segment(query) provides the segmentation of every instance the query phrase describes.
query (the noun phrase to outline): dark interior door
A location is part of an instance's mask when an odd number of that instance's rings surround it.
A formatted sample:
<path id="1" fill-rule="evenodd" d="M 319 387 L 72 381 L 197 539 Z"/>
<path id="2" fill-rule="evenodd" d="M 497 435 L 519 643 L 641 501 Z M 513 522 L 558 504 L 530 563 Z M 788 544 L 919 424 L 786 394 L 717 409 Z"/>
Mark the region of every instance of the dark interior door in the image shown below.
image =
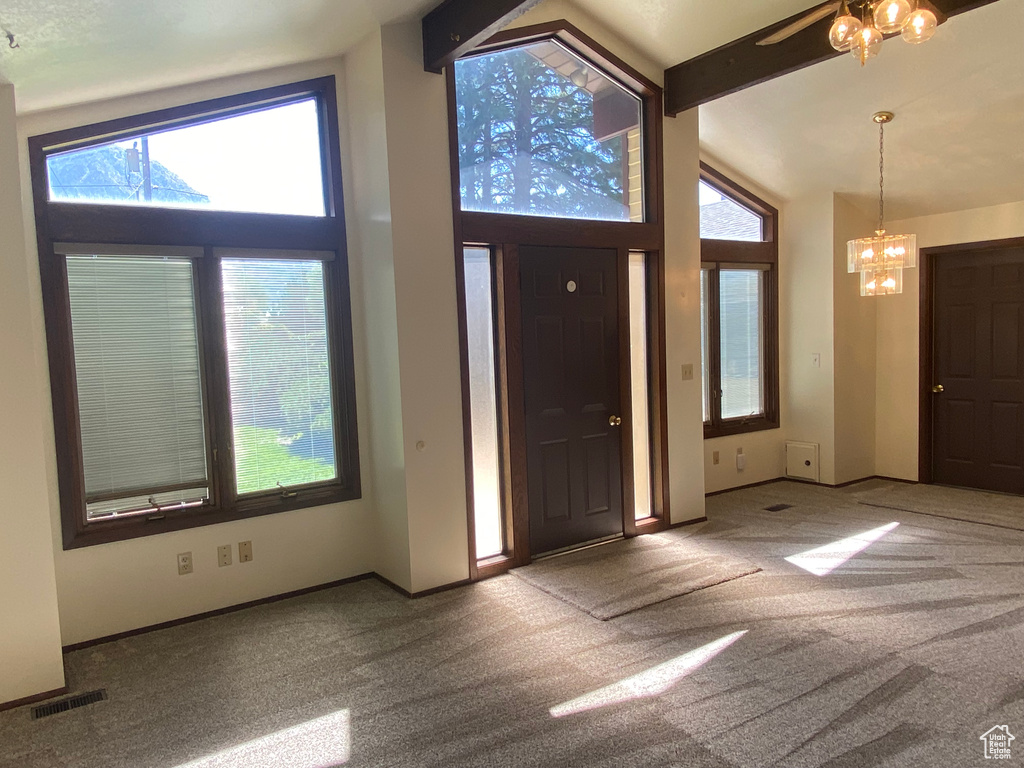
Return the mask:
<path id="1" fill-rule="evenodd" d="M 617 253 L 613 249 L 519 247 L 527 467 L 531 554 L 536 555 L 623 532 L 620 433 L 625 427 L 609 423 L 621 417 Z"/>
<path id="2" fill-rule="evenodd" d="M 933 343 L 934 376 L 932 381 L 933 479 L 936 483 L 1014 493 L 1024 493 L 1024 248 L 1016 248 L 944 254 L 936 257 L 934 290 Z"/>

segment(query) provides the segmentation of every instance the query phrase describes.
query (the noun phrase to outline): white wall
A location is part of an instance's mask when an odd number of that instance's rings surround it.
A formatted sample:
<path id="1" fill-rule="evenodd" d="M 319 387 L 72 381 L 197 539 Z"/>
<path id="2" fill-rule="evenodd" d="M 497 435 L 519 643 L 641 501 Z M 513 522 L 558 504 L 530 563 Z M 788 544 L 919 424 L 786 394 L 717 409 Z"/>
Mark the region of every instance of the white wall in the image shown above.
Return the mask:
<path id="1" fill-rule="evenodd" d="M 834 240 L 833 225 L 833 198 L 831 194 L 816 194 L 787 202 L 784 208 L 780 230 L 780 324 L 781 366 L 787 373 L 787 384 L 782 391 L 785 437 L 789 440 L 812 442 L 820 445 L 819 462 L 821 483 L 835 484 L 835 414 L 833 334 L 834 325 L 833 290 Z M 820 366 L 812 365 L 813 354 L 820 354 Z"/>
<path id="2" fill-rule="evenodd" d="M 919 401 L 919 269 L 904 271 L 904 294 L 884 298 L 878 305 L 876 444 L 876 472 L 881 475 L 911 480 L 918 479 Z M 916 233 L 919 248 L 977 242 L 1024 236 L 1024 201 L 1008 204 L 891 222 L 886 226 L 891 232 Z"/>
<path id="3" fill-rule="evenodd" d="M 834 319 L 834 363 L 835 483 L 846 483 L 875 475 L 876 309 L 890 297 L 860 297 L 860 275 L 847 272 L 847 241 L 870 233 L 876 225 L 856 207 L 840 195 L 835 195 L 833 203 L 834 261 L 833 307 Z"/>
<path id="4" fill-rule="evenodd" d="M 27 367 L 39 381 L 24 404 L 25 413 L 42 412 L 42 437 L 46 458 L 45 476 L 36 485 L 45 492 L 21 511 L 34 525 L 51 527 L 62 642 L 66 645 L 373 571 L 374 565 L 372 506 L 368 488 L 359 500 L 68 551 L 61 548 L 56 465 L 36 248 L 31 246 L 16 267 L 29 275 L 20 281 L 19 316 L 2 325 L 4 344 L 29 340 L 36 356 Z M 50 112 L 25 115 L 18 120 L 22 157 L 23 206 L 32 232 L 26 137 L 92 122 L 334 73 L 338 79 L 340 105 L 345 105 L 345 74 L 340 60 L 332 60 Z M 364 471 L 370 466 L 365 377 L 366 363 L 364 322 L 357 297 L 353 312 L 361 461 Z M 252 540 L 255 560 L 218 569 L 216 561 L 216 546 Z M 195 573 L 177 576 L 176 553 L 193 552 Z M 353 265 L 359 265 L 361 254 L 349 253 Z M 343 156 L 343 174 L 348 172 L 350 158 Z"/>
<path id="5" fill-rule="evenodd" d="M 446 86 L 444 77 L 423 71 L 421 23 L 411 22 L 381 28 L 384 78 L 401 373 L 402 421 L 404 425 L 412 592 L 419 592 L 469 577 L 468 527 L 455 264 Z"/>
<path id="6" fill-rule="evenodd" d="M 0 369 L 0 432 L 7 438 L 0 443 L 0 487 L 4 488 L 0 505 L 0 559 L 0 704 L 63 688 L 64 680 L 50 516 L 47 510 L 47 478 L 43 438 L 44 407 L 40 395 L 47 387 L 39 372 L 43 353 L 32 337 L 30 313 L 30 284 L 23 221 L 14 87 L 0 84 L 0 305 L 0 355 L 5 363 Z"/>
<path id="7" fill-rule="evenodd" d="M 403 588 L 411 589 L 410 545 L 405 470 L 405 431 L 403 426 L 391 206 L 381 38 L 379 29 L 346 55 L 347 121 L 350 126 L 350 172 L 346 176 L 346 214 L 350 250 L 360 255 L 352 274 L 353 293 L 365 309 L 365 347 L 374 352 L 367 357 L 367 397 L 363 402 L 369 429 L 364 438 L 369 440 L 371 458 L 362 473 L 364 489 L 372 485 L 377 511 L 374 535 L 377 551 L 376 572 Z"/>

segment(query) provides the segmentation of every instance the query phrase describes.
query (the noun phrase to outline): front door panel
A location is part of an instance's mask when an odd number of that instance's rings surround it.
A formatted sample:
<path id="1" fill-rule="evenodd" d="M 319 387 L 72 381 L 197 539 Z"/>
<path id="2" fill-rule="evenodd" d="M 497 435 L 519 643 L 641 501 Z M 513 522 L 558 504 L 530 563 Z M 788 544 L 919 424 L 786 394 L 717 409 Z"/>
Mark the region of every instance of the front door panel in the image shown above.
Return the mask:
<path id="1" fill-rule="evenodd" d="M 1024 494 L 1024 248 L 1013 249 L 944 254 L 936 258 L 934 303 L 933 384 L 941 385 L 942 391 L 933 394 L 933 479 L 936 483 Z"/>
<path id="2" fill-rule="evenodd" d="M 519 247 L 522 324 L 523 360 L 531 553 L 535 555 L 623 532 L 621 430 L 627 427 L 609 424 L 610 417 L 621 417 L 617 253 L 612 249 Z"/>

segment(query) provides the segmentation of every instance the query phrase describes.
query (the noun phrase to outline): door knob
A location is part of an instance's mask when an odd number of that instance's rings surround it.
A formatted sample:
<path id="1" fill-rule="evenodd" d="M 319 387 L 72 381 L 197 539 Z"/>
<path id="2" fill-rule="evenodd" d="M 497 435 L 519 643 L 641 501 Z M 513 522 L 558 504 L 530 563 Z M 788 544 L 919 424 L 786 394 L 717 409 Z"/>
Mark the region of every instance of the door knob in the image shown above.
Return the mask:
<path id="1" fill-rule="evenodd" d="M 621 425 L 622 418 L 618 416 L 613 415 L 609 417 L 608 422 L 610 426 L 617 426 Z"/>
<path id="2" fill-rule="evenodd" d="M 941 393 L 945 390 L 944 389 L 943 385 L 939 384 L 937 384 L 932 387 L 932 392 L 935 393 Z"/>

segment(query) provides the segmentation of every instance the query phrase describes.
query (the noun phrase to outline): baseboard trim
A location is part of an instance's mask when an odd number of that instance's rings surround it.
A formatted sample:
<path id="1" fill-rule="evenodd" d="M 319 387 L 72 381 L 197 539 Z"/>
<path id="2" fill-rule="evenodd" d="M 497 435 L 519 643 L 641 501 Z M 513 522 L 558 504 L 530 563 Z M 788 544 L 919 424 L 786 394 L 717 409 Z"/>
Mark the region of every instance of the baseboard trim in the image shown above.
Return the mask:
<path id="1" fill-rule="evenodd" d="M 668 525 L 666 529 L 674 529 L 681 528 L 698 524 L 708 522 L 707 516 Z"/>
<path id="2" fill-rule="evenodd" d="M 919 481 L 913 481 L 899 478 L 895 478 L 881 475 L 872 475 L 855 480 L 833 485 L 822 484 L 827 487 L 838 488 L 843 488 L 871 480 L 878 480 L 913 485 L 919 484 Z"/>
<path id="3" fill-rule="evenodd" d="M 828 488 L 840 489 L 871 480 L 879 480 L 912 485 L 920 484 L 919 481 L 909 480 L 881 475 L 873 475 L 837 484 L 831 484 L 783 476 L 771 479 L 706 493 L 704 497 L 708 498 L 735 491 L 763 486 L 781 482 L 791 482 Z"/>
<path id="4" fill-rule="evenodd" d="M 705 498 L 708 498 L 735 491 L 763 486 L 772 484 L 791 479 L 792 478 L 778 477 L 770 479 L 742 485 L 716 491 L 705 493 Z"/>
<path id="5" fill-rule="evenodd" d="M 53 698 L 67 694 L 70 690 L 66 685 L 60 688 L 15 700 L 7 702 L 0 703 L 0 712 L 6 711 L 38 703 Z"/>
<path id="6" fill-rule="evenodd" d="M 61 651 L 68 653 L 81 650 L 127 638 L 174 627 L 243 610 L 305 595 L 373 578 L 376 574 L 366 573 L 352 577 L 276 595 L 184 617 L 94 639 L 64 646 Z"/>
<path id="7" fill-rule="evenodd" d="M 438 587 L 413 593 L 400 586 L 383 576 L 377 573 L 373 573 L 369 576 L 375 579 L 404 597 L 411 599 L 417 599 L 441 593 L 474 583 L 472 579 L 465 579 L 447 584 Z"/>

